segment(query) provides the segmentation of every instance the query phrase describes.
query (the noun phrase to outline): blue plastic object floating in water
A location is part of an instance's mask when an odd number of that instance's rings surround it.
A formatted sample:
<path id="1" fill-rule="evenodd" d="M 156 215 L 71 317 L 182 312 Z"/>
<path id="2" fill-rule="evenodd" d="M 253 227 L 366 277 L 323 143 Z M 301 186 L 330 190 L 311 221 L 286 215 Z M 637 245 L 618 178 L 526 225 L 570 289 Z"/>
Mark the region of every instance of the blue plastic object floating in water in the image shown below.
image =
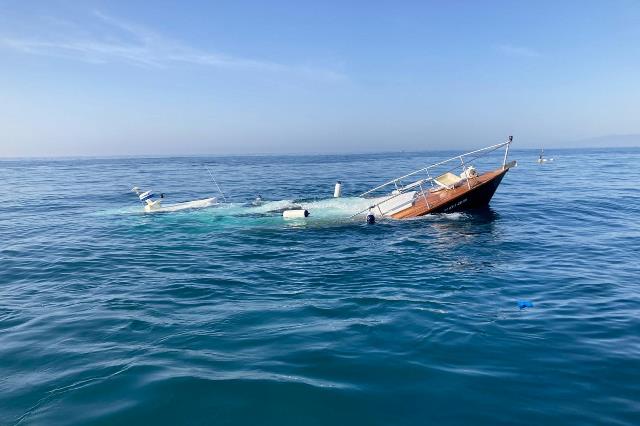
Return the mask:
<path id="1" fill-rule="evenodd" d="M 534 302 L 523 300 L 517 302 L 520 309 L 530 308 L 534 306 L 533 303 Z"/>

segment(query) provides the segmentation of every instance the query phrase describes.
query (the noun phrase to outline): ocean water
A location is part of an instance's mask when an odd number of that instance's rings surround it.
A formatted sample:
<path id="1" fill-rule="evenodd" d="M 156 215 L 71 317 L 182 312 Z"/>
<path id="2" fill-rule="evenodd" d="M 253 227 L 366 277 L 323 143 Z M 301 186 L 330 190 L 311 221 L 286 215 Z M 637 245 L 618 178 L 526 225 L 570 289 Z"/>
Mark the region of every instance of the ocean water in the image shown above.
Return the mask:
<path id="1" fill-rule="evenodd" d="M 441 152 L 335 156 L 280 156 L 0 160 L 0 424 L 126 424 L 355 425 L 478 424 L 495 425 L 640 424 L 640 149 L 547 150 L 553 162 L 537 165 L 537 152 L 515 149 L 511 155 L 520 165 L 507 174 L 488 209 L 402 221 L 382 220 L 371 226 L 349 216 L 368 203 L 353 196 L 385 180 L 449 155 Z M 225 206 L 158 214 L 143 214 L 131 186 L 165 192 L 168 203 L 218 195 L 203 164 L 208 163 L 229 199 Z M 291 205 L 307 207 L 311 218 L 285 222 L 277 211 Z M 345 199 L 331 200 L 334 182 L 343 180 Z M 266 204 L 256 207 L 248 204 L 260 193 Z M 533 307 L 518 309 L 520 300 L 532 301 Z"/>

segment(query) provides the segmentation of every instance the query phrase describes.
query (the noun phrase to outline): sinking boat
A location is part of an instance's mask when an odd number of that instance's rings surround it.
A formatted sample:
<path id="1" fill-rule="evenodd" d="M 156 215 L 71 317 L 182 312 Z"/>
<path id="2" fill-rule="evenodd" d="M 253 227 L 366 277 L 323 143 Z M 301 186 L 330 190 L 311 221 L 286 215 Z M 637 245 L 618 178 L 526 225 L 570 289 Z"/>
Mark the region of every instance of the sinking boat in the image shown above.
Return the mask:
<path id="1" fill-rule="evenodd" d="M 142 202 L 144 206 L 144 211 L 147 213 L 172 212 L 181 210 L 203 208 L 213 206 L 218 204 L 216 197 L 213 197 L 185 202 L 163 205 L 162 202 L 165 196 L 162 192 L 158 198 L 152 190 L 144 191 L 137 187 L 134 187 L 130 190 L 138 195 L 140 202 Z"/>
<path id="2" fill-rule="evenodd" d="M 396 219 L 412 218 L 434 213 L 452 213 L 487 206 L 505 175 L 513 167 L 517 165 L 516 161 L 507 162 L 510 146 L 514 137 L 510 136 L 506 142 L 462 154 L 417 170 L 403 176 L 391 180 L 360 195 L 372 199 L 372 205 L 353 216 L 358 216 L 367 213 L 380 217 L 388 217 Z M 505 150 L 500 167 L 479 174 L 472 162 L 502 148 Z M 437 169 L 442 172 L 432 176 Z M 375 196 L 386 191 L 387 195 Z M 453 172 L 461 170 L 459 175 Z"/>

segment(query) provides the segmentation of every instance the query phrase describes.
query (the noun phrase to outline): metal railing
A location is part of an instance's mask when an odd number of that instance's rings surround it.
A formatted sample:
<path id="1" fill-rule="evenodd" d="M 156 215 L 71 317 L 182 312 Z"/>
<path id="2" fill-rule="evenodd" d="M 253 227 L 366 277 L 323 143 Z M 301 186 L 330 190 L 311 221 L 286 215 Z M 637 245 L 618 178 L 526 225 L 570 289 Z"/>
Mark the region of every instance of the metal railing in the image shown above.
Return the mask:
<path id="1" fill-rule="evenodd" d="M 355 214 L 351 217 L 354 217 L 377 207 L 381 215 L 385 215 L 379 205 L 406 193 L 409 190 L 418 187 L 428 207 L 430 207 L 422 184 L 430 183 L 433 188 L 434 183 L 440 185 L 437 181 L 438 177 L 450 172 L 460 167 L 465 171 L 465 159 L 467 159 L 466 164 L 479 158 L 483 157 L 500 148 L 506 147 L 502 166 L 505 167 L 508 156 L 509 148 L 514 137 L 510 136 L 507 141 L 469 152 L 435 163 L 386 182 L 359 195 L 360 197 L 364 197 L 391 185 L 393 185 L 396 192 L 390 196 Z M 458 164 L 444 172 L 439 173 L 437 177 L 432 177 L 430 172 L 435 168 L 457 160 L 462 164 Z M 426 173 L 427 177 L 417 180 L 406 185 L 402 185 L 402 180 L 421 173 Z M 469 179 L 466 179 L 469 189 L 471 189 Z"/>

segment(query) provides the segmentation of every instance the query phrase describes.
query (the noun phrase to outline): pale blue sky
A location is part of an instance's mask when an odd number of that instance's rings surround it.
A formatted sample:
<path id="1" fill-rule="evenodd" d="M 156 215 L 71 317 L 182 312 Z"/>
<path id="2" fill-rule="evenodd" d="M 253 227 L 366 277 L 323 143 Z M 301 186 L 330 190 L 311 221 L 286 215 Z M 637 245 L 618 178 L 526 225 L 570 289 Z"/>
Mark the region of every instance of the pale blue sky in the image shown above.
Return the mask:
<path id="1" fill-rule="evenodd" d="M 0 156 L 192 154 L 339 152 L 465 148 L 494 143 L 513 133 L 520 147 L 549 147 L 608 134 L 640 134 L 640 1 L 258 1 L 135 2 L 131 1 L 44 1 L 0 0 Z"/>

